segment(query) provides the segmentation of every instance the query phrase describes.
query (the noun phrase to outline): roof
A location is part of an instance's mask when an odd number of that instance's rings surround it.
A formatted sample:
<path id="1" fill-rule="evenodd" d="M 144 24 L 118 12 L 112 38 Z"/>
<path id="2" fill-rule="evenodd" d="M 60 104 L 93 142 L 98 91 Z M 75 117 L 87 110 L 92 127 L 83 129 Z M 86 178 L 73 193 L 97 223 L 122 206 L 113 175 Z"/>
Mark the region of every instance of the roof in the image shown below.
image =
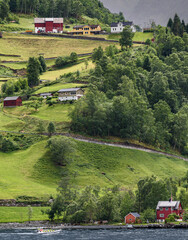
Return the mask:
<path id="1" fill-rule="evenodd" d="M 136 212 L 130 212 L 130 213 L 125 216 L 125 217 L 131 214 L 132 215 L 136 218 L 139 218 L 140 216 L 141 215 Z"/>
<path id="2" fill-rule="evenodd" d="M 88 26 L 92 28 L 96 28 L 100 25 L 77 25 L 73 27 L 73 29 L 80 28 L 84 28 L 82 27 Z"/>
<path id="3" fill-rule="evenodd" d="M 15 96 L 13 97 L 7 97 L 3 100 L 6 101 L 16 100 L 20 97 L 19 96 Z"/>
<path id="4" fill-rule="evenodd" d="M 45 23 L 47 21 L 53 21 L 55 23 L 63 23 L 63 18 L 34 18 L 34 23 Z"/>
<path id="5" fill-rule="evenodd" d="M 45 96 L 49 96 L 53 94 L 51 93 L 42 93 L 39 95 L 43 96 L 44 95 Z"/>
<path id="6" fill-rule="evenodd" d="M 156 208 L 158 211 L 160 207 L 174 207 L 176 209 L 179 207 L 180 201 L 159 201 Z"/>
<path id="7" fill-rule="evenodd" d="M 132 26 L 133 24 L 133 22 L 121 22 L 115 23 L 113 22 L 111 25 L 111 27 L 116 27 L 121 23 L 124 25 L 122 26 Z"/>
<path id="8" fill-rule="evenodd" d="M 75 92 L 79 90 L 80 89 L 82 88 L 68 88 L 66 89 L 62 89 L 58 91 L 59 93 L 64 92 L 74 92 L 75 90 Z"/>

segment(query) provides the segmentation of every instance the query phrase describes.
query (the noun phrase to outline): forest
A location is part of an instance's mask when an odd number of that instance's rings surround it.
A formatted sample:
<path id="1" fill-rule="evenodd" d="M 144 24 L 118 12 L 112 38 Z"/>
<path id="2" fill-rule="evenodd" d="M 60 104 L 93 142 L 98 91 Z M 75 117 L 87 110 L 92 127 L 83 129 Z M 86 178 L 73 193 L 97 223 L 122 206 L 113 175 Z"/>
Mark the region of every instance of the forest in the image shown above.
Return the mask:
<path id="1" fill-rule="evenodd" d="M 98 0 L 11 0 L 7 1 L 0 1 L 0 17 L 3 21 L 8 15 L 8 9 L 13 13 L 34 14 L 39 17 L 63 17 L 69 19 L 73 24 L 76 19 L 80 19 L 82 15 L 87 16 L 91 18 L 96 18 L 105 24 L 109 24 L 113 21 L 123 21 L 124 17 L 122 13 L 116 14 L 111 13 L 108 9 L 104 7 L 102 3 Z M 5 15 L 3 12 L 7 13 Z"/>
<path id="2" fill-rule="evenodd" d="M 84 97 L 76 103 L 76 106 L 71 115 L 72 119 L 71 129 L 74 131 L 94 136 L 117 136 L 126 139 L 132 139 L 152 145 L 162 149 L 176 149 L 183 154 L 188 154 L 188 106 L 187 102 L 188 94 L 188 34 L 184 32 L 183 37 L 174 35 L 169 28 L 165 28 L 158 26 L 155 32 L 155 42 L 147 41 L 147 45 L 143 47 L 129 48 L 117 53 L 119 50 L 115 47 L 110 46 L 104 51 L 100 47 L 94 50 L 92 58 L 96 65 L 95 69 L 90 71 L 90 84 L 89 89 Z"/>

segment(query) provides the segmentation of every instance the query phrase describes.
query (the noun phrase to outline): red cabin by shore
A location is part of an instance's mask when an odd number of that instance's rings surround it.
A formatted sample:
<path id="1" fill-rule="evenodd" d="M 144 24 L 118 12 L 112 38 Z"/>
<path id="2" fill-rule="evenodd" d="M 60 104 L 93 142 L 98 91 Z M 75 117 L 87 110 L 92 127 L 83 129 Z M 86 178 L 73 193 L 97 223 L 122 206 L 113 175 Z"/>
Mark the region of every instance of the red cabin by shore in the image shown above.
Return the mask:
<path id="1" fill-rule="evenodd" d="M 4 100 L 4 107 L 11 107 L 22 106 L 22 101 L 21 97 L 17 96 L 13 97 L 6 97 Z"/>
<path id="2" fill-rule="evenodd" d="M 125 222 L 126 224 L 130 224 L 138 222 L 142 222 L 140 220 L 140 215 L 139 214 L 135 212 L 132 212 L 128 214 L 125 216 Z"/>
<path id="3" fill-rule="evenodd" d="M 63 18 L 36 18 L 34 19 L 35 29 L 35 33 L 62 33 L 63 31 Z"/>
<path id="4" fill-rule="evenodd" d="M 180 201 L 173 201 L 169 200 L 171 201 L 159 201 L 156 209 L 157 213 L 157 220 L 160 221 L 164 221 L 167 217 L 168 219 L 168 215 L 174 213 L 180 217 L 181 220 L 182 218 L 183 210 Z"/>

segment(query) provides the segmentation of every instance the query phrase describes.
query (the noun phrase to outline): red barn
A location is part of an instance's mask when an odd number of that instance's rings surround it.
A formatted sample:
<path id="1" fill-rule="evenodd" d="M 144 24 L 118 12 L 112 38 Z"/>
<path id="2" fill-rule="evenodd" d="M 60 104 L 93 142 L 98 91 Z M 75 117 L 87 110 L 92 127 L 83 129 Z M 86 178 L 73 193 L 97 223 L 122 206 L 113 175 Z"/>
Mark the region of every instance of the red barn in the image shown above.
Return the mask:
<path id="1" fill-rule="evenodd" d="M 139 223 L 140 219 L 140 215 L 138 213 L 134 212 L 132 213 L 130 213 L 125 216 L 125 223 L 128 224 L 136 223 L 138 221 Z"/>
<path id="2" fill-rule="evenodd" d="M 36 18 L 34 19 L 35 29 L 35 33 L 41 33 L 39 32 L 50 33 L 62 33 L 63 31 L 63 18 Z"/>
<path id="3" fill-rule="evenodd" d="M 181 220 L 182 218 L 183 210 L 180 201 L 173 201 L 169 200 L 171 201 L 159 201 L 156 209 L 157 213 L 157 220 L 160 221 L 164 221 L 167 217 L 168 219 L 168 215 L 174 213 L 180 217 Z"/>
<path id="4" fill-rule="evenodd" d="M 4 107 L 11 107 L 22 106 L 22 101 L 21 97 L 17 96 L 13 97 L 6 97 L 4 100 Z"/>

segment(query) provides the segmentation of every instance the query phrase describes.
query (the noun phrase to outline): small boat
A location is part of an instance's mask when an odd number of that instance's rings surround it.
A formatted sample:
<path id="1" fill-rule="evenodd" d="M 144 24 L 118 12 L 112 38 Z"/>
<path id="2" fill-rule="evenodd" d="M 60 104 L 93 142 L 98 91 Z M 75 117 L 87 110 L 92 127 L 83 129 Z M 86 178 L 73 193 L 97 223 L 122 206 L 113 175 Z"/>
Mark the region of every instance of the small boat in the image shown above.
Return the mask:
<path id="1" fill-rule="evenodd" d="M 61 230 L 47 229 L 40 228 L 39 230 L 38 228 L 38 232 L 39 234 L 50 233 L 57 233 L 61 231 Z"/>
<path id="2" fill-rule="evenodd" d="M 126 225 L 128 229 L 133 229 L 134 228 L 132 224 L 128 224 Z"/>

